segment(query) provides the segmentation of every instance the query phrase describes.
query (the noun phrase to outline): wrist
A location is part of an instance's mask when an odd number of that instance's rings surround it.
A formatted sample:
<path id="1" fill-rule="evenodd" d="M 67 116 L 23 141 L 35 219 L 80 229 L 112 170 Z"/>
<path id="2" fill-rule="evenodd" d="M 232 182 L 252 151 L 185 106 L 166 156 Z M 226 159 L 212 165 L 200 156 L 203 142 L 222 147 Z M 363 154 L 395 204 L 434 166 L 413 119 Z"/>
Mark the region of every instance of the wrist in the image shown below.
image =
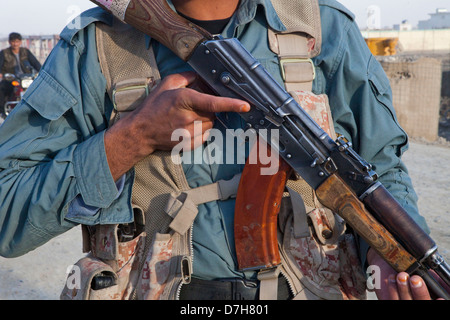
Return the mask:
<path id="1" fill-rule="evenodd" d="M 128 119 L 121 119 L 106 131 L 104 141 L 108 164 L 112 175 L 115 181 L 132 168 L 138 162 L 150 154 L 154 152 L 154 148 L 143 140 L 142 134 L 134 123 L 133 121 L 128 121 Z"/>

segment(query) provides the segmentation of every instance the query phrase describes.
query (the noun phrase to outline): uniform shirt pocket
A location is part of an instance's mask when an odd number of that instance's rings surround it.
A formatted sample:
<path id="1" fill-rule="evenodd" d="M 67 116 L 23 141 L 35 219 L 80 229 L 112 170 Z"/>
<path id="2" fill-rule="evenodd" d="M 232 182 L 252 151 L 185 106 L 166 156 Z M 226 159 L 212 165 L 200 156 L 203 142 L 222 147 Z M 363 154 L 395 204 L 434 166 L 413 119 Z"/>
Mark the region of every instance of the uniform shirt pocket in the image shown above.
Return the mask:
<path id="1" fill-rule="evenodd" d="M 10 116 L 17 118 L 10 124 L 19 123 L 27 124 L 26 127 L 11 129 L 11 136 L 5 139 L 16 151 L 12 156 L 16 159 L 21 160 L 14 160 L 13 164 L 18 163 L 20 167 L 30 167 L 42 161 L 49 161 L 62 149 L 72 144 L 79 138 L 76 130 L 65 130 L 63 124 L 68 125 L 69 129 L 74 127 L 68 123 L 72 120 L 62 116 L 77 104 L 77 100 L 58 82 L 46 72 L 42 70 L 39 75 L 25 94 L 21 103 L 16 108 Z M 17 141 L 22 142 L 17 145 Z"/>
<path id="2" fill-rule="evenodd" d="M 77 101 L 65 88 L 50 75 L 46 71 L 42 70 L 37 78 L 29 89 L 24 95 L 23 100 L 27 103 L 43 117 L 49 120 L 58 120 L 64 113 L 75 105 Z"/>
<path id="3" fill-rule="evenodd" d="M 375 58 L 374 56 L 371 56 L 369 61 L 367 73 L 368 77 L 373 93 L 378 101 L 387 107 L 393 117 L 395 118 L 395 112 L 392 106 L 392 94 L 389 80 L 386 75 L 384 70 L 379 62 Z"/>

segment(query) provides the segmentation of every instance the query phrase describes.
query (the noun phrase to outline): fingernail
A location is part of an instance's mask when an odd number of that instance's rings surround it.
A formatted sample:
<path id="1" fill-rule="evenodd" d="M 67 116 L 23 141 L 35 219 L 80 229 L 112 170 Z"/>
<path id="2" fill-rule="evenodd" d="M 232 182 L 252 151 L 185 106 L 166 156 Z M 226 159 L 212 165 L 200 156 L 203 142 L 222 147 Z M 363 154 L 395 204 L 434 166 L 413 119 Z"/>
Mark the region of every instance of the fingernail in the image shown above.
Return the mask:
<path id="1" fill-rule="evenodd" d="M 398 277 L 397 275 L 397 280 L 398 280 L 400 284 L 405 285 L 407 284 L 408 280 L 408 276 L 406 275 L 399 275 Z"/>
<path id="2" fill-rule="evenodd" d="M 250 106 L 248 105 L 242 105 L 240 109 L 241 109 L 241 112 L 246 112 L 250 111 Z"/>
<path id="3" fill-rule="evenodd" d="M 421 279 L 420 278 L 412 277 L 410 281 L 411 281 L 411 283 L 412 287 L 417 288 L 418 288 L 422 287 L 423 283 Z"/>

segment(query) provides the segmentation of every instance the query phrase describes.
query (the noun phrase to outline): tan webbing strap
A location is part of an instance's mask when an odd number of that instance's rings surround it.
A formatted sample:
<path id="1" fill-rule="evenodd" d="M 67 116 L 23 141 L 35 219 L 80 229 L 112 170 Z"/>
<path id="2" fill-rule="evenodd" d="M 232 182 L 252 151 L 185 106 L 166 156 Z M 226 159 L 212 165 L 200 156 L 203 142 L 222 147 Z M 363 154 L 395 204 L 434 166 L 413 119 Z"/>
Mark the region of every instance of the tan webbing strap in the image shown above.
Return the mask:
<path id="1" fill-rule="evenodd" d="M 107 84 L 107 91 L 114 106 L 115 111 L 120 112 L 132 111 L 143 101 L 149 92 L 149 90 L 159 82 L 160 76 L 151 46 L 147 50 L 145 35 L 128 25 L 114 18 L 112 26 L 102 23 L 97 23 L 96 35 L 99 60 L 102 72 L 105 77 Z"/>
<path id="2" fill-rule="evenodd" d="M 113 86 L 112 96 L 112 100 L 115 110 L 119 112 L 125 112 L 134 110 L 146 97 L 149 93 L 149 80 L 146 78 L 138 78 L 136 79 L 131 79 L 122 81 L 118 83 Z"/>
<path id="3" fill-rule="evenodd" d="M 309 42 L 305 35 L 295 34 L 277 34 L 275 36 L 278 42 L 280 67 L 285 85 L 286 91 L 312 91 L 312 84 L 315 77 L 315 68 L 313 63 L 309 56 L 310 52 Z"/>
<path id="4" fill-rule="evenodd" d="M 225 200 L 236 197 L 241 174 L 236 174 L 232 179 L 228 180 L 219 180 L 218 182 L 193 189 L 187 190 L 186 193 L 190 195 L 195 204 L 200 204 L 218 200 Z"/>
<path id="5" fill-rule="evenodd" d="M 278 54 L 280 61 L 280 67 L 284 83 L 287 91 L 312 91 L 312 83 L 315 77 L 315 69 L 311 58 L 316 56 L 320 53 L 321 45 L 321 25 L 319 5 L 317 0 L 272 0 L 272 3 L 279 17 L 285 26 L 287 30 L 277 34 L 273 30 L 269 30 L 269 42 L 272 51 Z"/>
<path id="6" fill-rule="evenodd" d="M 309 212 L 313 209 L 311 207 L 307 207 L 300 194 L 296 192 L 291 188 L 287 187 L 290 197 L 292 205 L 294 223 L 293 224 L 293 233 L 295 238 L 306 237 L 311 235 L 309 227 L 307 220 L 307 212 Z"/>
<path id="7" fill-rule="evenodd" d="M 260 282 L 260 286 L 259 290 L 260 290 L 259 296 L 260 300 L 277 300 L 278 294 L 278 285 L 280 270 L 279 268 L 272 268 L 270 269 L 264 269 L 258 272 L 257 278 Z"/>
<path id="8" fill-rule="evenodd" d="M 286 31 L 282 34 L 297 33 L 301 33 L 306 34 L 310 37 L 315 40 L 315 45 L 311 53 L 310 57 L 317 56 L 320 52 L 322 39 L 321 22 L 319 5 L 318 0 L 270 0 L 280 19 L 286 27 Z"/>
<path id="9" fill-rule="evenodd" d="M 165 212 L 174 219 L 173 220 L 170 225 L 171 229 L 180 234 L 184 234 L 191 226 L 198 212 L 197 206 L 204 203 L 219 200 L 225 200 L 236 197 L 241 174 L 236 174 L 231 180 L 220 180 L 217 182 L 181 192 L 171 194 L 166 207 Z"/>

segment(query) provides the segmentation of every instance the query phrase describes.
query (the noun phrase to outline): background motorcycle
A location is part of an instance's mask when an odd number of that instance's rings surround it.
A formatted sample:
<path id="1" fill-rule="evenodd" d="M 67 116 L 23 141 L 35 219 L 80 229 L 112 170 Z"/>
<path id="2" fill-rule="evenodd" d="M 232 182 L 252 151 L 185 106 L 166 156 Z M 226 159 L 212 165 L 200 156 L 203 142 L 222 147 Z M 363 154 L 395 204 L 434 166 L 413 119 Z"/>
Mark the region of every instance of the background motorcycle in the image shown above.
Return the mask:
<path id="1" fill-rule="evenodd" d="M 19 76 L 12 74 L 5 74 L 3 80 L 9 81 L 13 87 L 11 95 L 7 98 L 2 110 L 0 110 L 0 115 L 4 120 L 14 108 L 21 100 L 25 92 L 33 82 L 36 76 L 35 74 L 23 74 Z"/>

